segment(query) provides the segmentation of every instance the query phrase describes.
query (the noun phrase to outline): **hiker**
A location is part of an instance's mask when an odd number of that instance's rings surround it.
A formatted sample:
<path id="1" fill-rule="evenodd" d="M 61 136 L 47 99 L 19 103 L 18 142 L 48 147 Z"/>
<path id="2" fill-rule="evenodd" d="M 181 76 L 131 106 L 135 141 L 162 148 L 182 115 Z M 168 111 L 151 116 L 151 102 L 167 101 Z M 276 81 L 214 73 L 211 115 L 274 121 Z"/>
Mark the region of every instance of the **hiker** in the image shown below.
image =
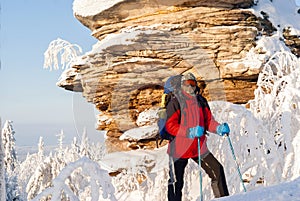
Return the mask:
<path id="1" fill-rule="evenodd" d="M 184 175 L 185 168 L 190 158 L 194 160 L 198 165 L 198 143 L 197 138 L 200 137 L 201 157 L 201 166 L 211 179 L 211 186 L 215 197 L 217 198 L 229 195 L 224 172 L 223 167 L 208 149 L 206 143 L 207 139 L 205 135 L 207 130 L 208 131 L 219 134 L 221 136 L 229 134 L 230 130 L 228 124 L 226 123 L 221 124 L 214 120 L 207 101 L 201 94 L 201 88 L 197 87 L 197 82 L 195 76 L 191 73 L 181 76 L 181 90 L 173 96 L 167 105 L 166 108 L 167 117 L 165 127 L 168 133 L 176 137 L 168 144 L 168 153 L 173 160 L 173 168 L 170 168 L 169 176 L 170 175 L 168 190 L 168 201 L 181 201 Z M 175 180 L 171 177 L 175 174 Z"/>

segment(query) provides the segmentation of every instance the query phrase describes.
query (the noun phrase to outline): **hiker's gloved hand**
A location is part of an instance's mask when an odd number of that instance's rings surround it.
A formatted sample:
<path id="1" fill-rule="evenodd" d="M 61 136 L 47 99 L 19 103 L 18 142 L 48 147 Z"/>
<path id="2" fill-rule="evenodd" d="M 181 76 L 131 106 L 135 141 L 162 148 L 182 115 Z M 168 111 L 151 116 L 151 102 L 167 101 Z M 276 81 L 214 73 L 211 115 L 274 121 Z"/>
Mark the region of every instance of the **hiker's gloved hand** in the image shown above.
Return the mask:
<path id="1" fill-rule="evenodd" d="M 201 126 L 195 126 L 197 127 L 189 128 L 188 131 L 187 137 L 190 138 L 201 138 L 199 137 L 203 136 L 204 132 L 204 128 Z"/>
<path id="2" fill-rule="evenodd" d="M 230 131 L 230 129 L 227 123 L 223 123 L 219 125 L 216 130 L 217 130 L 217 134 L 221 136 L 224 136 L 225 134 L 229 135 Z"/>

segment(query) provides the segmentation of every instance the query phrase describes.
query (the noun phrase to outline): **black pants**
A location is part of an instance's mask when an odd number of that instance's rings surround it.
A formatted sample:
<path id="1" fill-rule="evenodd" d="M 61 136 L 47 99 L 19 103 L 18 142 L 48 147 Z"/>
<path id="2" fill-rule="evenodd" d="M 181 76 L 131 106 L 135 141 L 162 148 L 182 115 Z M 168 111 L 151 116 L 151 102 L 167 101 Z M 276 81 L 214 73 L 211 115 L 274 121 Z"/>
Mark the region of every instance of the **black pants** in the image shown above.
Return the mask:
<path id="1" fill-rule="evenodd" d="M 207 173 L 211 180 L 211 185 L 215 198 L 221 197 L 229 195 L 226 182 L 224 171 L 223 167 L 214 156 L 210 153 L 205 157 L 205 158 L 201 159 L 201 166 L 205 171 Z M 181 201 L 182 197 L 182 190 L 184 183 L 183 179 L 184 175 L 184 171 L 186 166 L 188 162 L 188 159 L 174 159 L 174 169 L 176 180 L 175 184 L 170 183 L 169 181 L 168 190 L 168 200 L 171 201 Z M 198 163 L 198 158 L 193 158 L 194 161 Z M 169 174 L 172 175 L 171 171 Z"/>

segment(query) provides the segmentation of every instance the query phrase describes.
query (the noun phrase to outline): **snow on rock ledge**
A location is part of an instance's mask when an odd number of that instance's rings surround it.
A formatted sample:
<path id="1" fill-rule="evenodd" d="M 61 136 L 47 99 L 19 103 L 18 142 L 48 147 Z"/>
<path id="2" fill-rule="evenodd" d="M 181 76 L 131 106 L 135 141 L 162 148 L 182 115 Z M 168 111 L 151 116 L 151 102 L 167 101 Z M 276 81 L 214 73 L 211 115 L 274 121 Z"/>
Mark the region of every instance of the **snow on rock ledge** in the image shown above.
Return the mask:
<path id="1" fill-rule="evenodd" d="M 122 140 L 137 141 L 147 139 L 154 139 L 158 132 L 158 127 L 155 123 L 154 125 L 144 126 L 136 128 L 131 129 L 126 131 L 121 135 L 119 139 Z"/>
<path id="2" fill-rule="evenodd" d="M 111 7 L 120 2 L 125 1 L 123 0 L 82 0 L 74 0 L 73 5 L 73 10 L 75 14 L 83 16 L 92 16 L 98 14 L 103 11 Z"/>

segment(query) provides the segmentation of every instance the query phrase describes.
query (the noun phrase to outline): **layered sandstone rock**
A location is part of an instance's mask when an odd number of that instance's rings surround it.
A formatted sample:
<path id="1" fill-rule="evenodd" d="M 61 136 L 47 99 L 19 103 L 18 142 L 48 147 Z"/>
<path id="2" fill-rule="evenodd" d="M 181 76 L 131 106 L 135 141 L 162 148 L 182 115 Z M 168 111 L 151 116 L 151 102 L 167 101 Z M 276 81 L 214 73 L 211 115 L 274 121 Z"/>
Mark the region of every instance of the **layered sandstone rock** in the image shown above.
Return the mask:
<path id="1" fill-rule="evenodd" d="M 75 13 L 76 18 L 91 30 L 94 37 L 98 38 L 100 42 L 95 46 L 92 52 L 85 55 L 81 63 L 72 67 L 69 71 L 69 76 L 60 82 L 59 86 L 69 90 L 82 92 L 87 101 L 93 103 L 100 112 L 98 130 L 108 130 L 106 143 L 111 151 L 145 147 L 155 147 L 153 137 L 135 142 L 128 140 L 119 141 L 119 137 L 127 130 L 137 127 L 136 121 L 140 113 L 148 109 L 158 107 L 163 89 L 163 84 L 168 76 L 180 73 L 193 72 L 199 80 L 204 80 L 207 85 L 205 96 L 210 100 L 224 100 L 236 103 L 245 103 L 254 96 L 253 92 L 255 88 L 258 74 L 263 61 L 259 61 L 255 67 L 243 61 L 247 58 L 248 52 L 256 46 L 256 40 L 258 35 L 271 35 L 275 29 L 266 18 L 257 18 L 248 8 L 253 4 L 253 0 L 228 0 L 216 1 L 204 0 L 198 1 L 176 0 L 156 1 L 150 0 L 141 0 L 137 1 L 122 1 L 96 14 L 88 16 Z"/>
<path id="2" fill-rule="evenodd" d="M 286 44 L 297 57 L 300 57 L 300 36 L 294 33 L 291 33 L 291 31 L 290 27 L 286 27 L 288 28 L 285 28 L 283 33 L 284 39 L 284 40 Z"/>

